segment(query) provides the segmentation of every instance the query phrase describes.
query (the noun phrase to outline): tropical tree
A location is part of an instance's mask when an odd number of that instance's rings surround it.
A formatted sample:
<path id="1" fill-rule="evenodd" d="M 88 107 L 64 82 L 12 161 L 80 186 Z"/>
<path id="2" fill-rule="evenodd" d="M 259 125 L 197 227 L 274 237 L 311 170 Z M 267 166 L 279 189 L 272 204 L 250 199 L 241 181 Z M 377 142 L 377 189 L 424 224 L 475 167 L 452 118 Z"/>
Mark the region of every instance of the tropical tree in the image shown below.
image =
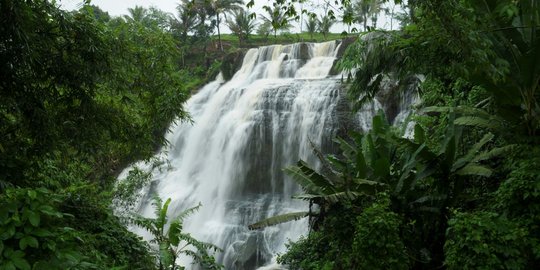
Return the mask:
<path id="1" fill-rule="evenodd" d="M 161 199 L 156 196 L 153 203 L 156 218 L 147 218 L 136 214 L 131 220 L 132 223 L 146 230 L 152 234 L 154 239 L 150 241 L 158 246 L 159 250 L 158 256 L 159 270 L 169 270 L 184 269 L 184 267 L 176 265 L 176 260 L 179 255 L 186 255 L 192 257 L 195 263 L 198 263 L 206 269 L 220 269 L 223 267 L 217 264 L 210 252 L 217 252 L 221 249 L 212 244 L 199 241 L 194 238 L 188 233 L 182 232 L 184 219 L 198 210 L 202 205 L 196 206 L 183 211 L 171 221 L 168 230 L 166 226 L 169 222 L 169 218 L 167 214 L 169 205 L 171 201 L 170 197 L 163 203 Z M 189 249 L 194 247 L 195 251 Z"/>
<path id="2" fill-rule="evenodd" d="M 273 8 L 266 6 L 263 7 L 267 14 L 260 14 L 262 18 L 263 22 L 271 26 L 274 33 L 274 38 L 277 38 L 277 30 L 286 30 L 291 28 L 292 26 L 289 18 L 278 5 L 274 5 Z"/>
<path id="3" fill-rule="evenodd" d="M 193 32 L 198 24 L 198 19 L 196 11 L 194 7 L 189 0 L 184 0 L 179 4 L 178 4 L 176 8 L 178 16 L 173 18 L 172 27 L 173 33 L 182 41 L 187 41 L 188 33 Z"/>
<path id="4" fill-rule="evenodd" d="M 266 42 L 268 41 L 268 37 L 270 34 L 272 30 L 272 25 L 268 22 L 263 21 L 263 23 L 259 24 L 259 26 L 257 29 L 257 35 L 263 36 Z"/>
<path id="5" fill-rule="evenodd" d="M 496 1 L 477 1 L 471 0 L 472 4 L 477 11 L 480 18 L 486 18 L 488 31 L 483 31 L 483 38 L 493 44 L 492 51 L 497 60 L 490 59 L 491 69 L 478 69 L 476 76 L 472 77 L 472 81 L 481 85 L 490 91 L 499 109 L 500 115 L 513 122 L 520 124 L 527 135 L 536 136 L 540 131 L 540 70 L 538 66 L 540 58 L 540 16 L 538 12 L 540 5 L 540 1 L 513 1 L 509 3 L 500 3 Z M 500 15 L 503 9 L 508 15 Z M 517 115 L 510 112 L 522 111 Z M 495 71 L 494 67 L 500 67 Z"/>
<path id="6" fill-rule="evenodd" d="M 306 21 L 305 22 L 306 29 L 310 36 L 312 40 L 313 38 L 314 33 L 317 31 L 317 25 L 318 21 L 316 17 L 314 16 L 310 16 L 308 20 Z"/>
<path id="7" fill-rule="evenodd" d="M 330 31 L 331 26 L 335 23 L 335 20 L 333 19 L 328 15 L 323 15 L 325 16 L 321 16 L 319 20 L 317 22 L 317 27 L 319 31 L 319 32 L 323 34 L 325 41 L 327 37 L 327 35 Z"/>
<path id="8" fill-rule="evenodd" d="M 363 23 L 363 28 L 365 32 L 368 28 L 368 20 L 372 20 L 372 27 L 375 28 L 378 15 L 382 9 L 382 5 L 384 1 L 380 0 L 359 0 L 353 4 L 354 10 L 356 10 L 356 15 L 354 16 L 359 23 Z"/>
<path id="9" fill-rule="evenodd" d="M 129 22 L 134 22 L 144 24 L 146 18 L 148 14 L 148 10 L 145 8 L 141 6 L 136 5 L 136 6 L 132 8 L 128 8 L 128 11 L 129 15 L 124 15 L 124 18 Z"/>
<path id="10" fill-rule="evenodd" d="M 146 19 L 147 17 L 147 26 L 155 28 L 158 28 L 167 31 L 171 30 L 172 14 L 163 11 L 154 7 L 150 7 L 147 12 Z"/>
<path id="11" fill-rule="evenodd" d="M 227 25 L 230 29 L 239 39 L 240 46 L 247 41 L 249 37 L 254 30 L 256 26 L 256 22 L 246 11 L 242 10 L 234 10 L 232 14 L 233 18 L 229 19 L 229 17 L 226 22 Z"/>
<path id="12" fill-rule="evenodd" d="M 384 7 L 383 9 L 383 1 L 377 0 L 372 0 L 371 2 L 370 0 L 369 16 L 371 20 L 373 29 L 377 28 L 376 27 L 377 22 L 379 14 L 384 11 L 384 12 L 388 12 L 387 11 Z"/>
<path id="13" fill-rule="evenodd" d="M 216 25 L 218 33 L 218 40 L 221 51 L 223 51 L 223 48 L 221 40 L 220 32 L 220 28 L 221 20 L 220 15 L 226 13 L 231 12 L 234 10 L 242 10 L 243 0 L 211 0 L 210 3 L 211 7 L 213 10 L 215 14 L 216 18 Z"/>
<path id="14" fill-rule="evenodd" d="M 347 3 L 347 4 L 343 6 L 343 13 L 341 16 L 341 22 L 346 25 L 347 25 L 347 32 L 350 33 L 351 31 L 351 25 L 356 22 L 356 19 L 354 18 L 355 12 L 353 5 L 351 3 Z"/>

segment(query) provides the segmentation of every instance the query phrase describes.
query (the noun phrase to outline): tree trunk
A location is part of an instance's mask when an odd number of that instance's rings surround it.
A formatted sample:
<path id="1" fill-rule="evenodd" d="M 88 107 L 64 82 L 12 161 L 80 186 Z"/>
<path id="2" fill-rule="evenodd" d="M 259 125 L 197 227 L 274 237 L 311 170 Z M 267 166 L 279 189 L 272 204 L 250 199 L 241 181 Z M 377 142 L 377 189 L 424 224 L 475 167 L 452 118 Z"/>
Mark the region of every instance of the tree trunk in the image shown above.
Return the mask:
<path id="1" fill-rule="evenodd" d="M 364 33 L 366 30 L 367 32 L 367 15 L 364 15 L 363 22 Z"/>
<path id="2" fill-rule="evenodd" d="M 392 31 L 393 29 L 393 25 L 394 15 L 395 3 L 393 7 L 392 6 L 390 22 L 391 26 L 390 24 L 390 30 Z"/>
<path id="3" fill-rule="evenodd" d="M 221 51 L 223 51 L 223 48 L 220 35 L 220 21 L 219 12 L 216 12 L 216 17 L 217 21 L 216 22 L 218 33 L 218 43 Z"/>

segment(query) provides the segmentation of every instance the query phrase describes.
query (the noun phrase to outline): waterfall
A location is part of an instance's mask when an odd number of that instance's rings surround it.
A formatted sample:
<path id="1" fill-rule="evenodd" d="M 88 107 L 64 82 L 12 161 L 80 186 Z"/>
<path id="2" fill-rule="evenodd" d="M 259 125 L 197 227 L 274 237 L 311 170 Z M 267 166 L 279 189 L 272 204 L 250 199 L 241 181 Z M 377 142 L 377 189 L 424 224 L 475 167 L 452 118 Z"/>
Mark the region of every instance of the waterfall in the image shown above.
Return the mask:
<path id="1" fill-rule="evenodd" d="M 303 159 L 313 166 L 318 165 L 309 143 L 311 141 L 325 152 L 330 152 L 332 138 L 336 136 L 344 119 L 343 115 L 350 115 L 343 103 L 340 76 L 328 76 L 339 49 L 339 42 L 333 41 L 324 43 L 301 43 L 289 45 L 273 45 L 247 51 L 241 67 L 227 83 L 220 77 L 205 86 L 187 102 L 186 107 L 193 119 L 193 123 L 179 123 L 172 126 L 165 137 L 171 143 L 158 154 L 167 161 L 168 166 L 152 171 L 153 182 L 143 191 L 148 195 L 142 197 L 138 211 L 142 215 L 152 217 L 154 213 L 150 194 L 156 193 L 163 199 L 172 198 L 168 213 L 173 217 L 180 212 L 201 202 L 203 207 L 185 221 L 184 230 L 200 240 L 210 242 L 222 248 L 223 252 L 217 254 L 216 259 L 228 269 L 273 269 L 276 254 L 285 252 L 285 243 L 307 233 L 307 220 L 296 221 L 258 231 L 248 231 L 248 225 L 278 214 L 307 210 L 307 203 L 290 198 L 302 190 L 281 170 Z M 374 111 L 381 106 L 376 104 L 359 112 L 356 121 L 358 126 L 368 129 Z M 152 237 L 145 231 L 133 229 L 147 239 Z M 180 258 L 182 265 L 190 266 L 190 258 Z"/>

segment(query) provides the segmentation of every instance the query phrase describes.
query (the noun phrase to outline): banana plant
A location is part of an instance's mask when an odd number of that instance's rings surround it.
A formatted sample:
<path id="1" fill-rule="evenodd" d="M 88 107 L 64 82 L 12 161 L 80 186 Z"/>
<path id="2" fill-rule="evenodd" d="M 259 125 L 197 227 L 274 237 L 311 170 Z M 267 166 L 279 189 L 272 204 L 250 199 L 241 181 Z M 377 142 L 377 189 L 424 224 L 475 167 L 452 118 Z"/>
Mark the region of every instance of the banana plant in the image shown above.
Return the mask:
<path id="1" fill-rule="evenodd" d="M 469 149 L 463 150 L 460 144 L 463 127 L 471 123 L 463 120 L 466 115 L 455 119 L 455 113 L 451 113 L 444 140 L 436 147 L 430 148 L 426 141 L 426 133 L 420 125 L 415 125 L 414 139 L 404 138 L 394 133 L 382 113 L 373 118 L 373 128 L 366 134 L 351 133 L 349 141 L 338 137 L 335 141 L 339 146 L 340 151 L 339 155 L 324 155 L 314 147 L 314 152 L 321 162 L 318 172 L 300 159 L 296 166 L 286 168 L 285 172 L 303 188 L 304 193 L 293 197 L 311 202 L 309 211 L 281 215 L 250 225 L 250 229 L 257 229 L 309 216 L 312 220 L 323 219 L 328 208 L 332 205 L 347 202 L 353 202 L 360 197 L 373 198 L 377 193 L 384 192 L 390 194 L 395 209 L 409 213 L 428 211 L 438 213 L 449 205 L 462 191 L 463 183 L 467 177 L 490 177 L 493 171 L 483 162 L 503 154 L 512 147 L 488 148 L 495 137 L 492 133 L 487 133 Z M 310 211 L 313 204 L 318 204 L 318 212 Z"/>
<path id="2" fill-rule="evenodd" d="M 155 211 L 156 218 L 147 218 L 136 214 L 131 220 L 132 223 L 150 232 L 155 238 L 149 242 L 157 245 L 159 249 L 158 257 L 159 269 L 176 270 L 184 269 L 185 268 L 176 264 L 176 260 L 180 254 L 186 255 L 193 258 L 194 262 L 200 264 L 206 269 L 221 269 L 224 267 L 216 263 L 214 258 L 210 253 L 222 251 L 221 249 L 210 243 L 202 242 L 194 238 L 188 233 L 182 232 L 184 219 L 198 210 L 201 206 L 201 204 L 183 211 L 175 218 L 170 223 L 168 230 L 166 229 L 169 219 L 167 214 L 169 205 L 171 201 L 170 197 L 163 203 L 162 199 L 155 195 L 153 204 Z"/>

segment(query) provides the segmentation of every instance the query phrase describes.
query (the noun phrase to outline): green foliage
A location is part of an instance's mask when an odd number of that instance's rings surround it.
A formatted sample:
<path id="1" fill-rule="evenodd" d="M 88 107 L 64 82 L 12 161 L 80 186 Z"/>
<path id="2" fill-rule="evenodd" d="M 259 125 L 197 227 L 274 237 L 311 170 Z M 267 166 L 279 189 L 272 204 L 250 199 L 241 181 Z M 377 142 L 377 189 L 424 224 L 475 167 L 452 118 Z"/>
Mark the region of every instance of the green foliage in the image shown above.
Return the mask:
<path id="1" fill-rule="evenodd" d="M 317 27 L 320 33 L 323 34 L 323 35 L 326 41 L 327 34 L 330 32 L 330 29 L 335 22 L 335 20 L 328 16 L 321 16 L 319 20 L 317 22 Z"/>
<path id="2" fill-rule="evenodd" d="M 113 200 L 115 207 L 119 210 L 121 209 L 126 211 L 131 209 L 135 204 L 140 197 L 139 191 L 149 183 L 151 179 L 151 173 L 142 170 L 135 166 L 133 169 L 129 171 L 128 175 L 125 179 L 121 180 L 117 183 L 113 192 L 114 196 Z"/>
<path id="3" fill-rule="evenodd" d="M 354 101 L 361 99 L 371 100 L 380 89 L 380 84 L 384 76 L 394 76 L 406 82 L 413 74 L 423 74 L 427 76 L 449 80 L 464 78 L 471 84 L 483 87 L 495 103 L 496 114 L 518 127 L 521 134 L 535 135 L 538 127 L 537 109 L 539 74 L 533 63 L 538 62 L 538 27 L 540 19 L 535 10 L 539 8 L 537 1 L 418 1 L 411 2 L 413 23 L 400 32 L 377 32 L 359 40 L 357 46 L 351 46 L 343 64 L 344 68 L 357 71 L 350 93 Z"/>
<path id="4" fill-rule="evenodd" d="M 308 237 L 301 237 L 299 241 L 287 245 L 288 251 L 278 257 L 278 262 L 287 265 L 289 269 L 353 269 L 354 265 L 350 264 L 349 257 L 355 229 L 356 217 L 359 213 L 358 209 L 350 204 L 338 205 L 334 203 L 328 211 L 326 217 L 320 225 L 319 229 L 310 231 Z"/>
<path id="5" fill-rule="evenodd" d="M 246 11 L 242 10 L 234 10 L 232 14 L 234 17 L 226 19 L 226 24 L 233 33 L 233 34 L 237 36 L 239 40 L 239 45 L 242 46 L 246 42 L 247 42 L 250 36 L 254 32 L 256 25 L 257 25 L 253 19 Z"/>
<path id="6" fill-rule="evenodd" d="M 381 194 L 382 198 L 377 200 L 375 203 L 363 210 L 357 219 L 356 228 L 352 248 L 351 262 L 355 269 L 409 269 L 409 259 L 402 238 L 401 240 L 400 231 L 402 221 L 398 215 L 390 210 L 390 201 Z"/>
<path id="7" fill-rule="evenodd" d="M 312 17 L 310 16 L 306 22 L 305 20 L 305 27 L 308 34 L 309 32 L 311 39 L 313 39 L 313 36 L 317 29 L 317 19 L 316 17 Z"/>
<path id="8" fill-rule="evenodd" d="M 527 240 L 528 234 L 526 229 L 498 214 L 490 212 L 466 213 L 455 212 L 453 218 L 449 220 L 449 227 L 447 231 L 447 240 L 445 244 L 445 264 L 450 269 L 527 269 L 527 254 L 526 250 L 528 245 Z"/>
<path id="9" fill-rule="evenodd" d="M 307 200 L 319 206 L 319 212 L 311 215 L 311 228 L 333 238 L 327 243 L 336 245 L 343 249 L 362 249 L 363 252 L 346 252 L 340 255 L 350 259 L 346 262 L 340 262 L 339 265 L 365 265 L 361 269 L 407 268 L 409 258 L 414 258 L 410 267 L 432 267 L 443 264 L 443 248 L 447 224 L 447 208 L 461 206 L 469 200 L 474 200 L 466 190 L 470 187 L 469 180 L 490 177 L 494 172 L 484 163 L 510 151 L 512 147 L 495 148 L 489 145 L 495 136 L 489 132 L 471 146 L 460 145 L 463 129 L 453 124 L 455 113 L 451 113 L 443 140 L 433 146 L 427 145 L 431 140 L 420 126 L 416 126 L 413 140 L 397 136 L 381 114 L 373 118 L 373 129 L 366 134 L 353 134 L 350 140 L 336 139 L 341 151 L 338 155 L 323 156 L 319 151 L 314 150 L 321 162 L 320 172 L 315 171 L 302 161 L 295 167 L 287 168 L 286 172 L 301 185 L 306 193 L 294 197 Z M 367 241 L 352 243 L 346 238 L 337 237 L 326 221 L 328 218 L 351 224 L 358 238 Z M 392 238 L 387 242 L 381 241 L 379 248 L 393 253 L 385 260 L 360 254 L 377 247 L 376 240 L 385 239 L 382 235 Z M 299 258 L 294 245 L 289 249 L 294 251 L 291 256 L 286 256 L 284 262 L 296 264 L 313 258 Z M 354 215 L 347 220 L 339 206 L 349 207 Z M 327 254 L 310 254 L 320 261 L 316 265 L 323 265 Z M 375 235 L 373 226 L 381 226 L 381 237 L 365 238 Z M 332 269 L 339 269 L 344 266 L 334 265 Z M 374 223 L 385 219 L 387 223 Z M 375 217 L 380 214 L 383 218 Z M 333 252 L 331 249 L 324 252 Z"/>
<path id="10" fill-rule="evenodd" d="M 266 6 L 263 7 L 267 14 L 260 14 L 263 20 L 263 24 L 270 25 L 274 33 L 274 38 L 276 38 L 277 32 L 279 30 L 286 30 L 291 28 L 292 26 L 289 18 L 278 5 L 274 4 L 273 8 Z"/>
<path id="11" fill-rule="evenodd" d="M 167 214 L 169 205 L 171 201 L 170 197 L 164 204 L 161 199 L 156 196 L 153 203 L 155 210 L 155 218 L 148 218 L 137 215 L 130 219 L 132 223 L 150 232 L 155 238 L 149 242 L 156 244 L 158 248 L 159 269 L 168 269 L 172 270 L 179 269 L 185 269 L 181 266 L 176 265 L 176 258 L 181 255 L 186 255 L 193 258 L 194 262 L 207 269 L 222 269 L 223 266 L 216 263 L 214 258 L 210 253 L 221 251 L 219 248 L 212 244 L 199 241 L 192 237 L 190 234 L 182 232 L 184 219 L 199 209 L 201 205 L 190 208 L 183 211 L 171 221 L 168 229 L 165 228 L 169 221 Z M 195 250 L 189 249 L 194 248 Z"/>
<path id="12" fill-rule="evenodd" d="M 332 259 L 328 260 L 325 258 L 320 258 L 327 254 L 329 250 L 328 245 L 329 241 L 328 237 L 324 237 L 323 233 L 319 232 L 313 232 L 307 237 L 302 237 L 296 242 L 286 244 L 287 248 L 287 253 L 279 256 L 278 259 L 278 263 L 286 265 L 290 269 L 303 269 L 307 270 L 312 269 L 334 269 L 334 263 Z"/>
<path id="13" fill-rule="evenodd" d="M 351 45 L 340 63 L 341 67 L 351 72 L 348 94 L 356 110 L 380 97 L 388 79 L 398 81 L 398 86 L 390 91 L 392 95 L 400 95 L 422 80 L 420 87 L 421 106 L 428 106 L 412 117 L 416 123 L 414 139 L 401 138 L 374 121 L 373 130 L 366 134 L 339 141 L 339 154 L 321 159 L 321 169 L 315 170 L 302 163 L 286 170 L 307 192 L 297 197 L 319 205 L 316 222 L 311 222 L 312 234 L 289 246 L 289 252 L 279 258 L 293 269 L 355 269 L 343 257 L 358 261 L 371 255 L 393 250 L 395 260 L 371 260 L 368 269 L 391 268 L 433 269 L 447 267 L 451 269 L 528 269 L 538 266 L 540 210 L 538 202 L 538 160 L 539 98 L 538 51 L 539 1 L 476 1 L 411 0 L 406 2 L 406 24 L 401 31 L 375 31 L 361 35 L 356 44 Z M 338 1 L 344 6 L 344 22 L 363 23 L 365 30 L 369 29 L 367 20 L 375 21 L 384 1 Z M 362 247 L 367 255 L 351 252 L 354 243 L 340 233 L 359 234 L 368 239 L 376 232 L 362 230 L 376 225 L 388 234 L 379 234 L 376 240 L 393 235 L 392 248 L 378 252 L 370 249 L 384 243 L 375 241 Z M 276 0 L 274 6 L 279 6 L 291 17 L 297 16 L 295 5 L 303 0 Z M 376 201 L 382 193 L 388 194 L 388 208 Z M 372 181 L 371 189 L 358 184 L 358 179 Z M 388 224 L 372 223 L 380 214 Z M 356 224 L 358 218 L 368 214 L 372 215 Z M 342 225 L 339 231 L 332 228 Z"/>
<path id="14" fill-rule="evenodd" d="M 168 15 L 156 9 L 133 8 L 128 18 L 112 18 L 95 6 L 84 6 L 80 11 L 64 12 L 49 1 L 1 1 L 0 8 L 2 12 L 0 30 L 0 55 L 2 72 L 0 76 L 0 137 L 5 138 L 0 144 L 0 195 L 2 236 L 1 269 L 28 269 L 27 264 L 36 269 L 106 269 L 127 267 L 131 269 L 155 269 L 154 260 L 142 240 L 126 229 L 120 219 L 113 215 L 110 204 L 113 199 L 133 200 L 134 190 L 146 183 L 148 178 L 137 172 L 112 195 L 113 183 L 120 169 L 130 162 L 151 157 L 156 149 L 165 144 L 164 133 L 172 121 L 188 118 L 182 107 L 190 89 L 200 84 L 205 75 L 179 69 L 180 58 L 179 43 L 168 30 L 172 28 Z"/>
<path id="15" fill-rule="evenodd" d="M 77 247 L 81 242 L 77 237 L 77 233 L 71 228 L 63 225 L 71 216 L 58 210 L 61 202 L 61 197 L 52 193 L 48 190 L 43 188 L 36 189 L 7 189 L 0 197 L 0 241 L 0 268 L 6 269 L 92 269 L 96 266 L 87 257 L 83 255 Z"/>

